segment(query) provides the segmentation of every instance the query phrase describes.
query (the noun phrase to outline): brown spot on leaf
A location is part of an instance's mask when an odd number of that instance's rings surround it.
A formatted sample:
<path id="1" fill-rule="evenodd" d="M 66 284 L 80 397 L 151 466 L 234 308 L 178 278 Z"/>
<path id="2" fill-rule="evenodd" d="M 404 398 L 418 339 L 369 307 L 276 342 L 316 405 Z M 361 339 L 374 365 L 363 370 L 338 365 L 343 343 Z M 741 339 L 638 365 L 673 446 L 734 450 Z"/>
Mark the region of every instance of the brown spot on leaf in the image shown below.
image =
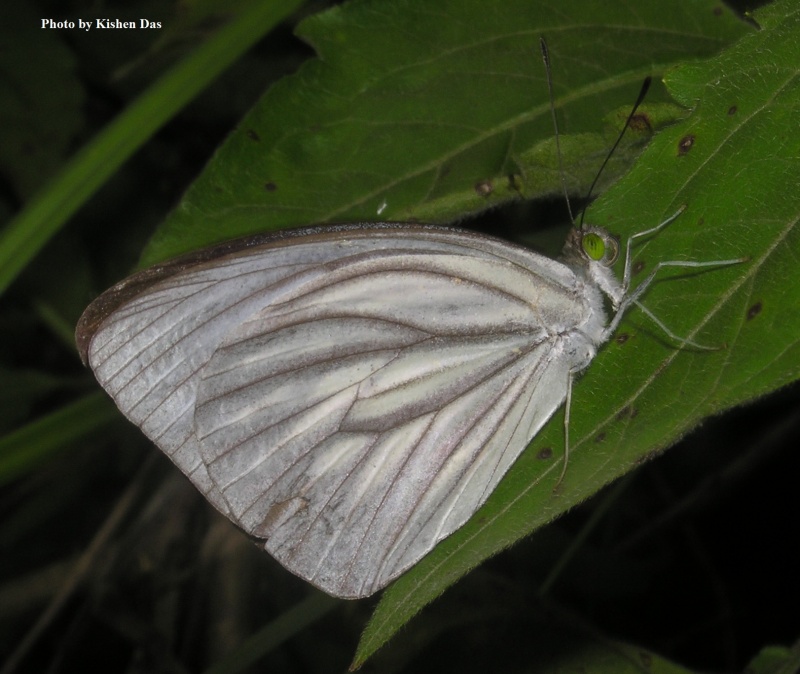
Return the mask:
<path id="1" fill-rule="evenodd" d="M 749 308 L 747 312 L 747 319 L 748 321 L 752 320 L 761 313 L 762 309 L 762 302 L 758 301 Z"/>
<path id="2" fill-rule="evenodd" d="M 254 141 L 259 142 L 261 140 L 259 135 L 256 131 L 252 129 L 248 129 L 246 132 L 247 137 Z"/>
<path id="3" fill-rule="evenodd" d="M 541 460 L 548 460 L 552 458 L 553 452 L 551 447 L 545 447 L 541 449 L 537 454 L 537 458 Z"/>
<path id="4" fill-rule="evenodd" d="M 494 187 L 491 181 L 487 180 L 477 182 L 474 187 L 475 191 L 479 196 L 484 197 L 488 196 L 494 191 Z"/>
<path id="5" fill-rule="evenodd" d="M 521 177 L 517 174 L 508 174 L 508 186 L 510 190 L 517 192 L 521 194 L 522 188 L 522 184 Z"/>
<path id="6" fill-rule="evenodd" d="M 631 130 L 639 132 L 652 131 L 652 123 L 649 116 L 645 113 L 639 112 L 631 117 L 628 126 Z"/>
<path id="7" fill-rule="evenodd" d="M 692 134 L 688 134 L 679 140 L 678 149 L 678 155 L 682 156 L 686 155 L 693 146 L 695 142 L 695 136 Z"/>
<path id="8" fill-rule="evenodd" d="M 264 187 L 265 191 L 270 192 L 274 192 L 278 190 L 277 186 L 274 182 L 270 181 L 270 182 L 265 183 Z"/>

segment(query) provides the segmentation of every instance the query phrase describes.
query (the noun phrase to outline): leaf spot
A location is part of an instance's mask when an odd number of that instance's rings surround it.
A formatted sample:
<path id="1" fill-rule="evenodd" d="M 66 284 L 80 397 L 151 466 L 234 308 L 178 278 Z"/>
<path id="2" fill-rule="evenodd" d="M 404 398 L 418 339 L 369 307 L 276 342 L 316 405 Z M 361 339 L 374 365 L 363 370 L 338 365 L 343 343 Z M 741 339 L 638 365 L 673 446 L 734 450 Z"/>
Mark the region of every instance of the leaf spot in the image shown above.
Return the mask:
<path id="1" fill-rule="evenodd" d="M 749 308 L 747 312 L 747 319 L 748 321 L 752 320 L 761 313 L 762 309 L 762 302 L 758 301 Z"/>
<path id="2" fill-rule="evenodd" d="M 695 136 L 692 134 L 688 134 L 681 139 L 678 144 L 678 156 L 682 156 L 686 155 L 695 143 Z"/>
<path id="3" fill-rule="evenodd" d="M 485 197 L 490 195 L 494 191 L 494 187 L 491 181 L 487 180 L 477 182 L 474 187 L 476 193 L 480 196 Z"/>

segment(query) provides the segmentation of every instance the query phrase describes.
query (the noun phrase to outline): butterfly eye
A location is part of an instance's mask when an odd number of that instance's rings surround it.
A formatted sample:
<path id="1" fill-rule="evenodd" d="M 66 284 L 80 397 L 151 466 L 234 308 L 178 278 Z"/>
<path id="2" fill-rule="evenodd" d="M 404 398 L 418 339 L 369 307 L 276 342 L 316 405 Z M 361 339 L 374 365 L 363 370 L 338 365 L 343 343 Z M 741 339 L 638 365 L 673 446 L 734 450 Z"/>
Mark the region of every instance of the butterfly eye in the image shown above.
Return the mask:
<path id="1" fill-rule="evenodd" d="M 619 254 L 619 245 L 616 238 L 604 232 L 595 231 L 591 231 L 584 234 L 581 239 L 581 247 L 583 252 L 590 261 L 602 262 L 606 266 L 610 266 L 614 264 Z"/>

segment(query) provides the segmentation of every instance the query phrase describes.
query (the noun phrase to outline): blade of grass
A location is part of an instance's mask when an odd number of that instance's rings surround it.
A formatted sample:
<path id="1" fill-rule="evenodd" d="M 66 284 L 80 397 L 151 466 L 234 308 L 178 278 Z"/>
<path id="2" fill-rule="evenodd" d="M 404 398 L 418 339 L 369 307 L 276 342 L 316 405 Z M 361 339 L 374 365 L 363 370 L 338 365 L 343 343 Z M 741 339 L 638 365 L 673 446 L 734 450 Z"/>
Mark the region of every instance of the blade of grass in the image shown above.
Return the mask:
<path id="1" fill-rule="evenodd" d="M 293 636 L 301 632 L 309 625 L 315 622 L 335 608 L 341 605 L 341 601 L 316 591 L 263 627 L 249 638 L 234 652 L 214 664 L 206 670 L 204 674 L 234 674 L 245 670 L 275 648 Z"/>
<path id="2" fill-rule="evenodd" d="M 243 53 L 280 21 L 302 4 L 302 0 L 255 0 L 245 10 L 217 32 L 211 39 L 166 73 L 71 159 L 57 177 L 34 198 L 0 235 L 0 294 L 4 291 L 26 265 L 58 230 L 139 147 Z"/>
<path id="3" fill-rule="evenodd" d="M 71 442 L 118 418 L 118 411 L 103 393 L 98 391 L 61 408 L 54 412 L 8 434 L 0 438 L 0 485 L 6 484 L 40 463 L 54 453 Z"/>

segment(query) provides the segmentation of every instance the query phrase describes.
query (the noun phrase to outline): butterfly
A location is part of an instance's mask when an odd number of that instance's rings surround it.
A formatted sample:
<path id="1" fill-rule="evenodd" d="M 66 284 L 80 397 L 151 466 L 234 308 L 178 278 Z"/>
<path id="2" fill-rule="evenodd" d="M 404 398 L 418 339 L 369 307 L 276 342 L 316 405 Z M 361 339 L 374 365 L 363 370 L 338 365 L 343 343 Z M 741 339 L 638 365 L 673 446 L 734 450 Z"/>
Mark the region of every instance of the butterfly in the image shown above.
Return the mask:
<path id="1" fill-rule="evenodd" d="M 627 240 L 622 281 L 611 271 L 620 251 L 619 241 L 603 229 L 582 223 L 571 230 L 560 261 L 500 239 L 455 228 L 391 223 L 367 223 L 297 229 L 230 242 L 139 272 L 105 292 L 86 309 L 75 330 L 79 353 L 125 416 L 143 431 L 218 509 L 289 570 L 333 596 L 348 598 L 369 597 L 408 569 L 474 515 L 537 432 L 566 401 L 566 432 L 572 382 L 589 364 L 663 266 L 700 267 L 736 262 L 662 261 L 631 291 L 631 247 L 636 238 L 656 233 L 680 215 L 683 206 L 662 223 Z"/>

